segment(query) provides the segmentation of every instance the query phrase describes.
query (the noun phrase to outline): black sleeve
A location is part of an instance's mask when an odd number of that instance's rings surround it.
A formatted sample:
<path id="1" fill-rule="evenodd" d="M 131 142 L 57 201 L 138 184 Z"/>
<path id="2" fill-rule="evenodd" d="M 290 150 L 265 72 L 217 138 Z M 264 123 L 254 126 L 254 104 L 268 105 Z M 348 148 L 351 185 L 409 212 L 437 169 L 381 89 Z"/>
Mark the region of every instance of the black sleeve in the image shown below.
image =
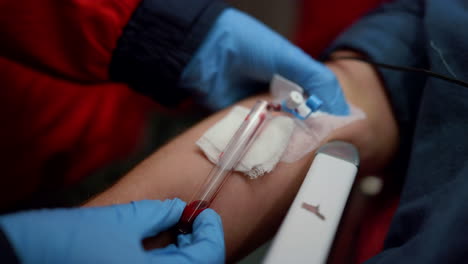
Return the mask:
<path id="1" fill-rule="evenodd" d="M 14 251 L 6 236 L 0 228 L 0 263 L 9 264 L 15 264 L 19 263 L 19 261 Z"/>
<path id="2" fill-rule="evenodd" d="M 190 94 L 177 86 L 178 80 L 183 70 L 218 16 L 227 6 L 224 2 L 213 0 L 143 0 L 126 26 L 113 54 L 110 67 L 110 78 L 115 81 L 126 82 L 135 90 L 146 95 L 167 106 L 175 106 Z"/>

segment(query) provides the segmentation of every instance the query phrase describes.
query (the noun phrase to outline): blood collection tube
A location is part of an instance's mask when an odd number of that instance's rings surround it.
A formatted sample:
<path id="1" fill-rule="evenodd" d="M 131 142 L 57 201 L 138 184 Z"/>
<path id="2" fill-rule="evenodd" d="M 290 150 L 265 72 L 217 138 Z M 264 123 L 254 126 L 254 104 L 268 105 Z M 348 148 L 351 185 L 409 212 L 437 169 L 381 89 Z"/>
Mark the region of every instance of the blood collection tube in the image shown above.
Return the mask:
<path id="1" fill-rule="evenodd" d="M 269 114 L 269 103 L 259 99 L 253 107 L 241 125 L 230 140 L 222 153 L 220 154 L 218 163 L 213 167 L 205 181 L 184 209 L 182 216 L 177 225 L 177 231 L 180 233 L 190 233 L 192 229 L 192 225 L 195 218 L 204 210 L 209 207 L 211 203 L 228 177 L 232 172 L 252 144 L 259 133 Z"/>

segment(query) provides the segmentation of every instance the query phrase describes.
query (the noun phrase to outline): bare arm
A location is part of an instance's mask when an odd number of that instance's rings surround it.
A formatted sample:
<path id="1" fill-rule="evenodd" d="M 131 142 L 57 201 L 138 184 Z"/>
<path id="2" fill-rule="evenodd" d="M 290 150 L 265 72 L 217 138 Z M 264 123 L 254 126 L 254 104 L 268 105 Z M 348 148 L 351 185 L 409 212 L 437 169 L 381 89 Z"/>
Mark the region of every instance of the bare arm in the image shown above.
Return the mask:
<path id="1" fill-rule="evenodd" d="M 313 153 L 292 164 L 280 163 L 273 172 L 256 180 L 248 180 L 245 176 L 235 173 L 230 177 L 211 206 L 222 216 L 226 242 L 227 260 L 233 260 L 241 256 L 271 237 L 276 230 L 294 197 L 310 165 Z M 226 114 L 227 109 L 208 118 L 174 140 L 146 159 L 111 188 L 90 201 L 87 206 L 114 204 L 143 199 L 162 199 L 178 197 L 186 201 L 190 199 L 197 185 L 201 183 L 213 166 L 196 147 L 194 143 L 207 129 Z M 360 149 L 362 161 L 362 169 L 366 171 L 374 171 L 384 166 L 391 158 L 397 144 L 397 128 L 383 87 L 378 76 L 372 67 L 359 62 L 349 61 L 338 61 L 327 64 L 338 76 L 348 100 L 366 112 L 368 118 L 351 124 L 333 133 L 327 140 L 339 139 L 353 143 Z M 251 107 L 257 98 L 249 98 L 239 104 Z"/>

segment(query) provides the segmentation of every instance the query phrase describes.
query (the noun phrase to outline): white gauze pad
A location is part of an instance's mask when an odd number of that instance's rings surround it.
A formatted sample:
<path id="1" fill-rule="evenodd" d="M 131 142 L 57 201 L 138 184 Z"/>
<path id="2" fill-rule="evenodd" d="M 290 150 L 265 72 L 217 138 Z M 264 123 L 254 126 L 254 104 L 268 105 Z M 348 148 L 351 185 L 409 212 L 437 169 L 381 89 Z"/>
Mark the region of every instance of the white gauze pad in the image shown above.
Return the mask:
<path id="1" fill-rule="evenodd" d="M 280 160 L 287 147 L 294 129 L 295 124 L 291 118 L 284 116 L 277 116 L 271 118 L 265 126 L 241 161 L 235 169 L 235 170 L 243 173 L 247 175 L 252 179 L 256 178 L 273 170 L 276 165 Z M 244 120 L 250 110 L 244 107 L 235 106 L 229 114 L 205 132 L 205 133 L 196 143 L 201 149 L 210 161 L 216 164 L 218 161 L 220 153 L 224 150 L 229 141 Z"/>
<path id="2" fill-rule="evenodd" d="M 258 177 L 273 170 L 279 161 L 290 162 L 297 161 L 318 147 L 321 142 L 334 130 L 344 126 L 352 122 L 366 118 L 365 113 L 358 108 L 350 105 L 350 115 L 346 116 L 337 116 L 321 112 L 314 113 L 301 125 L 300 125 L 291 118 L 286 116 L 276 116 L 271 118 L 244 157 L 235 169 L 235 170 L 243 173 L 253 179 Z M 241 124 L 249 112 L 249 109 L 239 106 L 235 106 L 229 114 L 205 132 L 205 133 L 196 143 L 210 161 L 216 164 L 218 162 L 220 153 L 224 150 L 229 141 Z"/>

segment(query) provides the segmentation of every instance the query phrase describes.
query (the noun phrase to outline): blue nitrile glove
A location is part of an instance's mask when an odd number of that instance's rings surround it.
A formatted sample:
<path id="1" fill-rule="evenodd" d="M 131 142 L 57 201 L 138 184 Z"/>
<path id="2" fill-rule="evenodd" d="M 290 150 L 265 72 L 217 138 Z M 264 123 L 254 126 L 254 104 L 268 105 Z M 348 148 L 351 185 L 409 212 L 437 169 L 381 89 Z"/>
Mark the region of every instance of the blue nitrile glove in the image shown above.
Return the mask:
<path id="1" fill-rule="evenodd" d="M 154 235 L 169 228 L 177 223 L 181 215 L 185 205 L 180 199 L 162 201 L 145 201 L 133 202 L 129 204 L 95 208 L 40 210 L 7 215 L 0 217 L 0 226 L 7 236 L 21 262 L 26 264 L 31 263 L 39 264 L 44 263 L 58 264 L 71 263 L 186 263 L 223 263 L 225 253 L 223 232 L 220 216 L 210 209 L 203 211 L 195 220 L 192 234 L 178 236 L 178 246 L 171 245 L 166 248 L 145 251 L 142 246 L 141 240 L 146 237 Z"/>
<path id="2" fill-rule="evenodd" d="M 231 8 L 224 11 L 217 20 L 199 49 L 182 73 L 180 84 L 185 87 L 199 94 L 203 104 L 213 109 L 218 110 L 256 91 L 251 87 L 254 82 L 269 83 L 275 73 L 281 75 L 303 87 L 309 94 L 318 96 L 324 104 L 320 110 L 339 115 L 345 115 L 349 113 L 349 109 L 339 84 L 333 72 L 322 64 L 314 60 L 293 44 L 258 21 L 239 11 Z"/>

